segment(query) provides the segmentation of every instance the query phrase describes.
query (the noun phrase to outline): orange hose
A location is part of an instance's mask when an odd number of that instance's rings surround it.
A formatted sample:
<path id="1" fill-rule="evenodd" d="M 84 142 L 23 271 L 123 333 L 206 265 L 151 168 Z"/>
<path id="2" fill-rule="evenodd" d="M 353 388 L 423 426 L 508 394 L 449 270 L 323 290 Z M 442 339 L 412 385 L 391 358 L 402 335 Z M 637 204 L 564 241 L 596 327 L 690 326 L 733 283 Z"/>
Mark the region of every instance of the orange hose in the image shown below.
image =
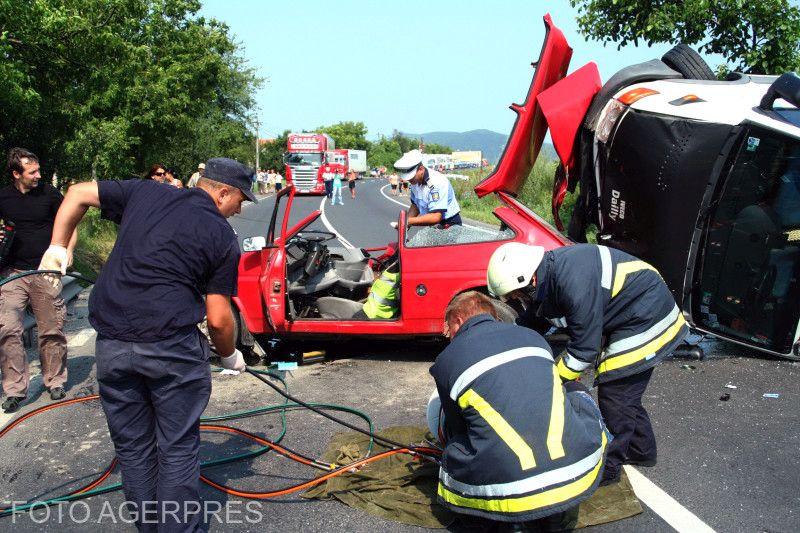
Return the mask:
<path id="1" fill-rule="evenodd" d="M 419 453 L 431 455 L 440 455 L 441 451 L 434 448 L 424 447 L 408 447 L 389 450 L 354 462 L 340 467 L 317 478 L 282 489 L 266 492 L 253 492 L 235 489 L 221 484 L 201 474 L 200 479 L 209 486 L 227 494 L 250 499 L 267 499 L 295 493 L 320 484 L 329 479 L 346 473 L 355 468 L 401 453 L 415 455 Z M 273 442 L 243 430 L 227 426 L 211 424 L 200 424 L 200 430 L 229 433 L 247 438 L 263 446 L 267 447 L 288 458 L 309 466 L 318 466 L 323 464 L 303 457 Z M 0 439 L 21 423 L 39 414 L 58 408 L 99 399 L 99 395 L 95 394 L 54 403 L 40 407 L 23 415 L 10 423 L 0 431 Z M 88 484 L 67 494 L 71 496 L 87 492 L 101 485 L 111 474 L 118 463 L 116 456 L 111 463 L 100 476 Z"/>

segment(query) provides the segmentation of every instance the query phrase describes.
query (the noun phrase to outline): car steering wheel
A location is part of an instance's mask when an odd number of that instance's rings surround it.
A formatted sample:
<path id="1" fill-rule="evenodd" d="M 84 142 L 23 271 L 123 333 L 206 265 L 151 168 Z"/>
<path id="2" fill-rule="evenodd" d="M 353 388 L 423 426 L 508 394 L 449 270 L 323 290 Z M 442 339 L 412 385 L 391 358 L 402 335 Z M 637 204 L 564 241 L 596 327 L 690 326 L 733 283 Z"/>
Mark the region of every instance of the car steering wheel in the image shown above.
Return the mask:
<path id="1" fill-rule="evenodd" d="M 317 230 L 309 230 L 297 233 L 292 239 L 296 238 L 308 242 L 325 242 L 337 238 L 336 234 L 332 232 Z"/>

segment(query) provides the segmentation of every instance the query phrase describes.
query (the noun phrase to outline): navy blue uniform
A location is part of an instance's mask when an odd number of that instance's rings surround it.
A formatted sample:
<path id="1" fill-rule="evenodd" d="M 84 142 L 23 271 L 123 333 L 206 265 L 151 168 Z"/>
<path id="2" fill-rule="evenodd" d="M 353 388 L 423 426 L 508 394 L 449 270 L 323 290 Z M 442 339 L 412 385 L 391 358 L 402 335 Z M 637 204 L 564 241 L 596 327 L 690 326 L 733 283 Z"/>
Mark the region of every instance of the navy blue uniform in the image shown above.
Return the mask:
<path id="1" fill-rule="evenodd" d="M 649 264 L 619 250 L 590 244 L 579 244 L 553 250 L 546 253 L 536 273 L 537 282 L 535 312 L 555 325 L 567 328 L 570 340 L 558 365 L 560 375 L 567 380 L 576 379 L 584 369 L 594 366 L 600 407 L 609 429 L 615 438 L 610 447 L 606 470 L 606 478 L 618 477 L 620 464 L 654 462 L 656 457 L 656 442 L 648 415 L 640 401 L 655 365 L 672 352 L 688 333 L 688 327 L 668 288 L 656 270 Z"/>
<path id="2" fill-rule="evenodd" d="M 435 379 L 444 414 L 445 445 L 439 479 L 438 499 L 446 507 L 454 511 L 500 521 L 525 522 L 566 511 L 590 496 L 600 481 L 608 438 L 596 406 L 586 392 L 567 392 L 560 379 L 548 344 L 539 334 L 526 328 L 495 321 L 489 314 L 473 316 L 462 325 L 448 347 L 439 355 L 430 371 Z"/>
<path id="3" fill-rule="evenodd" d="M 121 468 L 125 498 L 135 503 L 141 514 L 136 526 L 143 531 L 195 531 L 201 528 L 199 510 L 199 419 L 207 404 L 211 390 L 208 342 L 195 326 L 205 316 L 204 294 L 236 295 L 239 250 L 233 230 L 203 189 L 179 189 L 151 181 L 100 181 L 98 185 L 102 215 L 120 225 L 117 241 L 89 299 L 89 320 L 98 332 L 96 351 L 99 392 Z M 178 502 L 177 517 L 165 511 L 166 524 L 158 525 L 162 517 L 160 509 L 144 502 Z M 143 507 L 152 513 L 141 517 Z"/>

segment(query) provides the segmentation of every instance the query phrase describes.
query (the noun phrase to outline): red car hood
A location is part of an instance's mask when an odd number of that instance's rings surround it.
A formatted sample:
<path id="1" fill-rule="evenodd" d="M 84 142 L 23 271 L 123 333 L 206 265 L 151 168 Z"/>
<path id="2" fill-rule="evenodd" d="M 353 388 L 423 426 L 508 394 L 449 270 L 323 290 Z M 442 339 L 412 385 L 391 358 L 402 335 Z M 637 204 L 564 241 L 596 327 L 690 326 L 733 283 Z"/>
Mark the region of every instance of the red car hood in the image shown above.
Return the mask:
<path id="1" fill-rule="evenodd" d="M 537 95 L 564 77 L 567 71 L 572 55 L 572 50 L 562 32 L 553 23 L 549 14 L 543 17 L 546 30 L 545 38 L 539 61 L 534 64 L 536 70 L 524 104 L 512 104 L 510 108 L 518 114 L 510 136 L 499 162 L 492 173 L 474 188 L 479 197 L 498 192 L 505 192 L 516 196 L 528 177 L 541 148 L 547 129 L 547 124 L 537 101 Z"/>

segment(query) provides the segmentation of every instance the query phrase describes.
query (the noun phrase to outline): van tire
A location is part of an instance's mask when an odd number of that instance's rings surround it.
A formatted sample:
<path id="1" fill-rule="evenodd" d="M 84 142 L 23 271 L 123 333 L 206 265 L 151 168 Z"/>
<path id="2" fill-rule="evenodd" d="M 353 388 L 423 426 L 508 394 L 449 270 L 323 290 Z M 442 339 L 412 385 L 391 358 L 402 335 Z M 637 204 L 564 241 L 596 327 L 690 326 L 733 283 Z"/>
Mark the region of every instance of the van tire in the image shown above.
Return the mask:
<path id="1" fill-rule="evenodd" d="M 680 43 L 667 52 L 662 58 L 662 61 L 669 67 L 683 75 L 684 79 L 703 80 L 714 80 L 718 79 L 708 65 L 697 52 L 686 44 Z"/>

